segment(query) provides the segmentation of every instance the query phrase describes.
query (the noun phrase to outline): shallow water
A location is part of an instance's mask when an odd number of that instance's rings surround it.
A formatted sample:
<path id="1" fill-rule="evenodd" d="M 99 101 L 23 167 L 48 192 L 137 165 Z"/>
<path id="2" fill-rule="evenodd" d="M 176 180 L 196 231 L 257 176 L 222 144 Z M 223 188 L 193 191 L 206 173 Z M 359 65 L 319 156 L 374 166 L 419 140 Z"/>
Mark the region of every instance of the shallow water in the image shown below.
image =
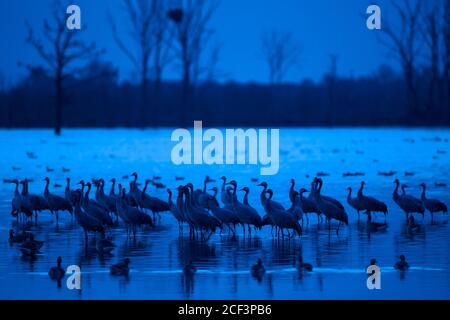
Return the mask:
<path id="1" fill-rule="evenodd" d="M 35 180 L 29 185 L 32 193 L 42 192 L 44 184 L 41 180 L 48 175 L 52 181 L 51 192 L 62 194 L 65 187 L 55 188 L 53 183 L 64 185 L 67 175 L 74 181 L 96 177 L 115 178 L 128 183 L 122 177 L 136 170 L 140 175 L 140 181 L 158 174 L 170 189 L 179 185 L 174 176 L 184 176 L 199 187 L 205 174 L 217 179 L 224 174 L 251 188 L 250 202 L 263 215 L 258 196 L 260 188 L 250 179 L 256 177 L 266 180 L 275 192 L 274 198 L 288 206 L 289 179 L 295 177 L 298 186 L 308 187 L 312 178 L 319 170 L 330 174 L 324 178 L 323 193 L 341 200 L 349 212 L 350 224 L 336 236 L 334 224 L 330 237 L 325 226 L 317 224 L 317 218 L 311 215 L 309 226 L 305 223 L 302 238 L 280 240 L 273 237 L 268 227 L 245 239 L 240 228 L 236 239 L 227 235 L 213 235 L 208 242 L 189 240 L 187 228 L 180 234 L 175 220 L 168 214 L 162 214 L 162 221 L 153 229 L 139 231 L 135 240 L 127 240 L 122 225 L 110 232 L 117 247 L 111 256 L 99 257 L 91 240 L 86 251 L 83 233 L 67 213 L 61 213 L 59 226 L 48 212 L 40 213 L 38 224 L 28 227 L 45 243 L 40 254 L 33 259 L 22 258 L 16 245 L 10 246 L 7 240 L 8 230 L 17 224 L 10 214 L 13 185 L 0 183 L 0 246 L 0 299 L 293 299 L 450 299 L 450 264 L 448 215 L 437 214 L 433 225 L 427 212 L 420 231 L 410 233 L 404 224 L 404 215 L 392 201 L 393 181 L 396 177 L 410 186 L 406 192 L 420 196 L 419 182 L 427 182 L 429 196 L 450 204 L 449 187 L 435 187 L 434 182 L 450 183 L 449 129 L 280 129 L 280 170 L 277 176 L 259 177 L 259 166 L 174 166 L 170 159 L 172 129 L 155 130 L 65 130 L 62 137 L 56 139 L 49 130 L 0 130 L 0 178 L 29 178 Z M 362 178 L 367 184 L 365 192 L 386 202 L 389 208 L 387 232 L 367 233 L 364 216 L 358 224 L 356 212 L 345 204 L 347 185 L 356 189 Z M 48 278 L 47 272 L 59 255 L 63 256 L 63 266 L 75 264 L 82 267 L 81 290 L 68 290 L 63 280 L 61 289 Z M 382 270 L 381 290 L 367 290 L 365 268 L 374 256 Z M 131 259 L 131 272 L 128 278 L 110 276 L 109 265 L 126 257 Z M 268 272 L 260 282 L 252 277 L 248 270 L 260 256 Z M 314 265 L 314 272 L 299 274 L 294 267 L 298 254 Z M 412 268 L 402 275 L 392 267 L 400 254 L 405 254 Z M 200 269 L 193 278 L 186 278 L 180 270 L 189 259 Z M 166 190 L 150 188 L 151 194 L 166 199 Z M 343 172 L 365 172 L 365 177 L 342 177 Z M 379 176 L 377 172 L 391 170 L 399 172 L 391 177 Z M 37 159 L 28 158 L 25 152 L 33 152 Z M 405 176 L 405 171 L 414 172 L 414 176 Z M 62 167 L 69 168 L 70 172 L 62 173 Z M 46 167 L 55 169 L 48 173 Z"/>

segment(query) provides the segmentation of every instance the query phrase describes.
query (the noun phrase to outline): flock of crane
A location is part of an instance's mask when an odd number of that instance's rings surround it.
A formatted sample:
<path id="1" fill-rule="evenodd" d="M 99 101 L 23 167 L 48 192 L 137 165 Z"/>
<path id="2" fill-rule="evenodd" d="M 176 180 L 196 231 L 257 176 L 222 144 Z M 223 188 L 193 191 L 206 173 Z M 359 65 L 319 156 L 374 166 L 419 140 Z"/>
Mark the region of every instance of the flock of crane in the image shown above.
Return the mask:
<path id="1" fill-rule="evenodd" d="M 221 177 L 220 204 L 218 199 L 219 191 L 217 187 L 208 188 L 209 183 L 216 181 L 208 177 L 204 178 L 203 189 L 195 189 L 192 183 L 178 186 L 175 200 L 171 189 L 167 189 L 168 195 L 167 201 L 151 196 L 146 192 L 151 181 L 146 179 L 143 190 L 139 189 L 138 174 L 133 172 L 134 179 L 130 182 L 128 190 L 120 183 L 116 194 L 116 179 L 111 179 L 111 188 L 109 194 L 104 192 L 105 183 L 104 179 L 94 179 L 90 182 L 79 181 L 80 188 L 73 190 L 68 177 L 64 196 L 55 195 L 49 191 L 50 179 L 46 177 L 43 195 L 31 194 L 28 189 L 29 180 L 25 179 L 20 181 L 16 179 L 8 181 L 15 184 L 11 215 L 24 222 L 46 209 L 55 215 L 58 223 L 60 212 L 66 211 L 73 215 L 84 231 L 87 244 L 88 232 L 101 233 L 103 240 L 105 231 L 117 224 L 120 218 L 126 227 L 127 236 L 136 236 L 137 229 L 144 226 L 152 226 L 161 218 L 160 213 L 171 212 L 177 221 L 181 232 L 184 225 L 188 225 L 191 238 L 199 237 L 203 240 L 208 240 L 219 228 L 235 235 L 237 226 L 241 226 L 244 233 L 258 230 L 269 224 L 278 236 L 285 237 L 301 236 L 304 219 L 309 223 L 309 214 L 316 214 L 319 223 L 325 218 L 330 232 L 332 219 L 339 222 L 335 233 L 339 234 L 340 225 L 348 225 L 348 215 L 342 203 L 336 199 L 322 194 L 323 179 L 315 177 L 309 190 L 302 188 L 295 190 L 295 182 L 292 178 L 289 193 L 290 207 L 286 208 L 280 203 L 273 199 L 274 193 L 265 181 L 258 184 L 261 188 L 260 201 L 266 215 L 261 216 L 248 200 L 250 190 L 247 186 L 240 189 L 244 194 L 241 202 L 237 197 L 238 185 L 234 179 L 228 182 L 225 176 Z M 426 186 L 422 182 L 422 194 L 420 199 L 406 193 L 406 185 L 401 185 L 396 178 L 393 199 L 405 214 L 408 224 L 414 225 L 414 213 L 419 214 L 423 217 L 426 209 L 430 212 L 433 220 L 433 214 L 438 212 L 447 213 L 447 207 L 442 201 L 426 198 Z M 352 188 L 348 188 L 347 203 L 358 212 L 358 219 L 361 211 L 367 215 L 367 224 L 370 232 L 387 229 L 386 216 L 388 209 L 385 203 L 362 193 L 365 185 L 363 180 L 355 197 L 352 196 Z M 384 222 L 376 222 L 372 220 L 372 213 L 383 213 L 385 218 Z M 95 189 L 95 199 L 89 196 L 94 185 Z M 303 195 L 309 191 L 309 196 Z M 21 193 L 18 185 L 22 186 Z"/>

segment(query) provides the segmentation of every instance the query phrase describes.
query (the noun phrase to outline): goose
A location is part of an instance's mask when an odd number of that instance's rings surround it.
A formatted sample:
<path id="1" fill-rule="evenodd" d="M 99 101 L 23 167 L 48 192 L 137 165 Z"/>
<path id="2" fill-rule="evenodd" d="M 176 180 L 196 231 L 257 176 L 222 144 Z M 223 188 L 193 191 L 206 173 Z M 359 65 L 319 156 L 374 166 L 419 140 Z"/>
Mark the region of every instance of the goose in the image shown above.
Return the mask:
<path id="1" fill-rule="evenodd" d="M 331 229 L 331 222 L 330 224 L 331 219 L 334 219 L 340 222 L 339 223 L 336 233 L 339 234 L 339 230 L 341 223 L 348 225 L 348 215 L 344 210 L 337 206 L 335 202 L 327 201 L 331 198 L 327 197 L 323 197 L 321 194 L 321 191 L 323 183 L 321 179 L 317 179 L 318 184 L 317 184 L 315 193 L 316 201 L 318 208 L 326 217 L 328 223 L 329 233 Z"/>
<path id="2" fill-rule="evenodd" d="M 111 266 L 110 267 L 110 274 L 114 276 L 128 276 L 129 272 L 129 266 L 130 262 L 131 262 L 129 258 L 125 258 L 124 260 Z"/>
<path id="3" fill-rule="evenodd" d="M 400 208 L 405 212 L 406 220 L 408 221 L 409 214 L 418 213 L 422 215 L 424 214 L 424 208 L 422 203 L 420 200 L 413 197 L 405 194 L 400 195 L 399 196 L 398 191 L 400 184 L 399 180 L 395 178 L 394 184 L 395 182 L 395 188 L 393 192 L 393 199 Z M 405 188 L 403 187 L 403 192 Z"/>
<path id="4" fill-rule="evenodd" d="M 353 197 L 352 199 L 352 189 L 353 188 L 349 187 L 346 189 L 348 190 L 347 201 L 348 204 L 357 211 L 358 217 L 358 222 L 360 219 L 360 211 L 364 210 L 364 207 L 362 201 L 357 197 Z"/>
<path id="5" fill-rule="evenodd" d="M 214 192 L 214 195 L 208 198 L 208 207 L 213 215 L 220 220 L 222 224 L 227 226 L 230 231 L 235 235 L 235 229 L 230 226 L 235 227 L 236 224 L 241 223 L 237 215 L 234 210 L 229 207 L 227 208 L 220 208 L 218 202 L 215 197 L 218 191 L 216 187 L 209 189 Z"/>
<path id="6" fill-rule="evenodd" d="M 374 198 L 369 196 L 365 196 L 363 193 L 363 189 L 365 185 L 365 181 L 362 181 L 361 184 L 360 189 L 359 189 L 357 194 L 357 198 L 362 204 L 367 213 L 377 212 L 381 212 L 385 215 L 384 216 L 386 220 L 386 215 L 388 210 L 387 205 L 383 202 Z"/>
<path id="7" fill-rule="evenodd" d="M 184 266 L 183 269 L 183 274 L 186 276 L 192 276 L 197 272 L 197 268 L 194 266 L 192 261 L 188 261 L 190 262 Z"/>
<path id="8" fill-rule="evenodd" d="M 101 237 L 96 243 L 96 248 L 99 253 L 99 254 L 103 255 L 104 254 L 109 254 L 116 246 L 112 241 L 106 238 L 105 232 L 101 232 Z"/>
<path id="9" fill-rule="evenodd" d="M 400 260 L 395 263 L 394 268 L 400 271 L 405 271 L 410 268 L 410 267 L 407 261 L 406 260 L 405 256 L 403 254 L 399 256 Z"/>
<path id="10" fill-rule="evenodd" d="M 266 271 L 263 265 L 261 257 L 260 259 L 259 257 L 256 264 L 252 266 L 251 271 L 251 275 L 260 281 L 261 281 Z"/>
<path id="11" fill-rule="evenodd" d="M 53 266 L 49 271 L 48 273 L 49 277 L 53 280 L 61 280 L 65 275 L 65 271 L 61 266 L 62 262 L 62 258 L 63 257 L 59 256 L 57 258 L 57 266 Z"/>
<path id="12" fill-rule="evenodd" d="M 167 190 L 168 194 L 168 204 L 170 211 L 173 215 L 176 220 L 177 220 L 179 227 L 180 230 L 182 226 L 183 221 L 184 223 L 184 218 L 182 214 L 177 206 L 172 200 L 172 193 L 171 189 L 168 188 Z"/>
<path id="13" fill-rule="evenodd" d="M 28 185 L 29 179 L 25 179 L 21 181 L 21 182 L 23 186 L 22 189 L 22 195 L 27 198 L 31 204 L 32 208 L 35 213 L 35 217 L 37 217 L 38 212 L 44 211 L 45 210 L 49 210 L 49 206 L 47 200 L 42 196 L 34 194 L 30 194 L 28 190 Z"/>
<path id="14" fill-rule="evenodd" d="M 428 199 L 426 196 L 426 187 L 425 183 L 421 183 L 420 185 L 422 188 L 421 200 L 425 209 L 426 209 L 430 212 L 431 216 L 431 220 L 433 223 L 433 214 L 439 212 L 445 213 L 448 212 L 448 208 L 447 208 L 446 204 L 436 199 Z"/>
<path id="15" fill-rule="evenodd" d="M 85 243 L 87 246 L 88 240 L 88 232 L 103 232 L 104 228 L 102 222 L 94 217 L 86 213 L 82 207 L 81 202 L 82 204 L 82 195 L 81 190 L 76 190 L 73 195 L 73 202 L 75 203 L 74 210 L 74 215 L 79 225 L 83 228 L 85 235 Z"/>
<path id="16" fill-rule="evenodd" d="M 272 189 L 269 189 L 266 191 L 269 196 L 267 199 L 265 209 L 271 219 L 276 226 L 281 229 L 283 238 L 284 236 L 284 229 L 294 229 L 300 237 L 302 234 L 302 229 L 298 222 L 297 218 L 290 213 L 285 210 L 281 210 L 273 205 L 272 199 L 273 195 Z M 290 238 L 290 233 L 289 236 Z"/>
<path id="17" fill-rule="evenodd" d="M 44 180 L 46 183 L 44 191 L 44 198 L 47 200 L 49 208 L 52 213 L 55 212 L 56 214 L 56 218 L 57 224 L 59 219 L 59 214 L 58 216 L 59 211 L 68 211 L 71 215 L 73 212 L 73 208 L 70 202 L 64 198 L 57 195 L 54 195 L 50 193 L 49 188 L 50 180 L 47 176 Z"/>
<path id="18" fill-rule="evenodd" d="M 304 271 L 308 271 L 309 272 L 313 271 L 313 267 L 312 264 L 303 262 L 303 259 L 301 255 L 298 257 L 297 268 L 300 272 Z"/>
<path id="19" fill-rule="evenodd" d="M 23 213 L 25 216 L 30 217 L 33 215 L 33 210 L 31 204 L 26 197 L 21 194 L 18 189 L 19 185 L 19 181 L 16 179 L 10 181 L 15 184 L 15 187 L 14 196 L 12 200 L 12 208 L 11 215 L 15 217 L 19 218 L 20 213 Z"/>

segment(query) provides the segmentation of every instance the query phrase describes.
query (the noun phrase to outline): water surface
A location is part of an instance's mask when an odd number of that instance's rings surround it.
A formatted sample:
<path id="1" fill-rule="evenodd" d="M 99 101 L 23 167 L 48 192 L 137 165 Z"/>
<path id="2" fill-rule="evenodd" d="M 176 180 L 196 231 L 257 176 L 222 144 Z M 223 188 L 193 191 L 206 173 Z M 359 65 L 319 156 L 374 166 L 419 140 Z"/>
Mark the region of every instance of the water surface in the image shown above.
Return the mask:
<path id="1" fill-rule="evenodd" d="M 324 178 L 323 193 L 337 198 L 345 203 L 351 224 L 337 236 L 333 231 L 329 238 L 327 229 L 311 216 L 309 226 L 305 224 L 303 237 L 292 240 L 273 238 L 268 227 L 254 235 L 244 238 L 240 228 L 237 237 L 216 234 L 207 242 L 189 240 L 187 229 L 180 235 L 176 222 L 170 214 L 164 214 L 156 228 L 139 231 L 136 240 L 127 240 L 123 226 L 113 229 L 111 233 L 117 247 L 111 256 L 103 257 L 98 255 L 92 242 L 85 248 L 83 232 L 66 212 L 61 215 L 59 226 L 48 212 L 41 213 L 37 225 L 29 226 L 39 240 L 46 240 L 41 252 L 35 259 L 22 258 L 17 246 L 8 245 L 8 229 L 18 227 L 10 214 L 13 185 L 0 183 L 0 294 L 1 299 L 298 299 L 450 299 L 450 265 L 448 216 L 439 214 L 433 226 L 427 213 L 421 231 L 410 233 L 404 224 L 404 215 L 392 201 L 393 181 L 396 177 L 410 186 L 408 193 L 420 196 L 420 182 L 428 183 L 428 195 L 450 204 L 449 187 L 434 187 L 435 182 L 450 184 L 449 130 L 443 129 L 280 129 L 280 170 L 277 176 L 259 177 L 259 166 L 174 166 L 170 159 L 172 130 L 65 130 L 62 137 L 55 138 L 50 130 L 0 130 L 0 178 L 31 178 L 30 191 L 36 194 L 43 191 L 45 175 L 51 177 L 53 193 L 62 194 L 65 188 L 54 188 L 55 183 L 64 185 L 67 175 L 74 181 L 96 177 L 115 178 L 128 184 L 129 180 L 122 177 L 136 171 L 140 174 L 140 181 L 158 174 L 170 189 L 179 185 L 174 176 L 183 176 L 199 187 L 205 174 L 217 179 L 223 174 L 251 188 L 250 201 L 262 216 L 263 210 L 259 203 L 259 188 L 250 178 L 266 179 L 275 193 L 274 198 L 288 206 L 289 178 L 295 178 L 298 186 L 308 187 L 316 172 L 329 173 Z M 367 182 L 366 193 L 385 201 L 389 208 L 387 232 L 368 234 L 364 222 L 358 223 L 356 214 L 345 202 L 347 185 L 357 189 L 362 178 Z M 59 255 L 63 256 L 63 265 L 76 264 L 82 268 L 82 290 L 67 290 L 64 281 L 61 288 L 48 278 L 47 272 Z M 374 256 L 382 270 L 382 290 L 373 291 L 367 289 L 364 269 Z M 128 279 L 110 276 L 108 270 L 110 265 L 126 257 L 130 257 L 132 270 Z M 252 278 L 248 270 L 260 256 L 268 271 L 261 281 Z M 405 254 L 412 268 L 403 275 L 391 268 L 400 254 Z M 299 254 L 315 268 L 313 273 L 299 274 L 295 268 L 295 262 Z M 193 278 L 185 278 L 180 270 L 189 259 L 200 269 Z M 150 193 L 161 198 L 167 198 L 166 191 L 151 187 Z M 342 177 L 344 172 L 363 172 L 365 177 Z M 394 170 L 398 173 L 390 177 L 380 176 L 378 172 Z M 27 156 L 27 152 L 33 152 L 37 158 Z M 63 172 L 62 167 L 68 168 L 71 172 Z M 415 174 L 405 176 L 405 171 Z"/>

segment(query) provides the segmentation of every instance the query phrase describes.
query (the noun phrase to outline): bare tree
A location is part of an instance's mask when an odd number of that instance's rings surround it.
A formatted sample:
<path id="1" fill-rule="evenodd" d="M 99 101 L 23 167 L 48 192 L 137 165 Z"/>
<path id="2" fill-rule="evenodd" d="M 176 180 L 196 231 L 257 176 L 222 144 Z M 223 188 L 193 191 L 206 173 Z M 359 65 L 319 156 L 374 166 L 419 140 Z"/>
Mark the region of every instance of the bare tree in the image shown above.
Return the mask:
<path id="1" fill-rule="evenodd" d="M 416 70 L 416 62 L 418 54 L 418 42 L 420 31 L 420 16 L 422 4 L 422 0 L 391 0 L 391 4 L 399 17 L 400 25 L 395 27 L 385 22 L 382 30 L 388 41 L 384 43 L 395 53 L 400 61 L 406 86 L 408 103 L 414 114 L 419 113 L 419 104 L 417 91 L 415 82 Z"/>
<path id="2" fill-rule="evenodd" d="M 271 85 L 281 83 L 284 79 L 285 76 L 291 67 L 297 62 L 300 50 L 291 32 L 270 31 L 263 34 L 261 45 L 261 51 L 264 59 L 267 64 L 269 71 L 269 81 Z"/>
<path id="3" fill-rule="evenodd" d="M 208 27 L 212 17 L 219 5 L 219 0 L 181 0 L 179 8 L 174 8 L 168 11 L 168 16 L 174 23 L 176 31 L 176 38 L 175 55 L 177 59 L 181 64 L 183 92 L 185 96 L 190 92 L 191 87 L 207 69 L 203 66 L 202 61 L 203 56 L 214 33 L 214 31 Z"/>
<path id="4" fill-rule="evenodd" d="M 429 54 L 428 52 L 430 78 L 427 107 L 430 112 L 435 108 L 435 103 L 438 95 L 440 80 L 439 70 L 440 52 L 441 29 L 438 2 L 433 2 L 428 10 L 425 11 L 423 18 L 424 21 L 422 31 L 424 41 L 428 48 Z"/>
<path id="5" fill-rule="evenodd" d="M 113 36 L 119 48 L 131 62 L 139 75 L 141 91 L 141 100 L 140 113 L 141 125 L 145 126 L 146 115 L 147 93 L 150 74 L 151 57 L 154 43 L 152 28 L 160 0 L 124 0 L 125 9 L 129 18 L 131 26 L 129 33 L 130 37 L 135 44 L 136 51 L 131 50 L 125 43 L 120 36 L 117 27 L 112 18 L 111 21 Z"/>
<path id="6" fill-rule="evenodd" d="M 55 109 L 54 130 L 56 135 L 60 135 L 62 126 L 62 116 L 65 103 L 64 81 L 67 77 L 76 75 L 84 68 L 79 65 L 80 61 L 89 59 L 100 53 L 96 48 L 95 43 L 88 44 L 78 39 L 80 32 L 79 30 L 69 30 L 66 26 L 66 10 L 67 6 L 62 6 L 60 1 L 56 1 L 53 8 L 52 21 L 44 20 L 43 27 L 43 34 L 45 42 L 35 36 L 34 29 L 27 22 L 28 33 L 27 42 L 36 50 L 38 54 L 45 63 L 45 71 L 54 81 L 56 99 L 55 104 Z"/>
<path id="7" fill-rule="evenodd" d="M 450 120 L 450 1 L 444 1 L 442 25 L 443 49 L 443 77 L 444 83 L 446 87 L 447 104 L 446 113 L 447 111 L 447 116 Z"/>
<path id="8" fill-rule="evenodd" d="M 159 88 L 161 83 L 163 73 L 166 67 L 169 65 L 173 58 L 171 54 L 172 42 L 174 36 L 169 24 L 170 22 L 167 16 L 167 11 L 169 10 L 168 1 L 164 0 L 153 0 L 154 2 L 155 17 L 154 18 L 155 22 L 152 29 L 153 33 L 154 43 L 153 66 L 153 70 L 156 92 L 159 92 Z"/>
<path id="9" fill-rule="evenodd" d="M 336 88 L 337 74 L 338 56 L 335 54 L 329 54 L 329 69 L 325 74 L 324 78 L 328 93 L 328 97 L 329 101 L 328 100 L 329 107 L 327 117 L 327 122 L 329 126 L 333 125 L 334 114 L 335 104 L 335 94 Z"/>

